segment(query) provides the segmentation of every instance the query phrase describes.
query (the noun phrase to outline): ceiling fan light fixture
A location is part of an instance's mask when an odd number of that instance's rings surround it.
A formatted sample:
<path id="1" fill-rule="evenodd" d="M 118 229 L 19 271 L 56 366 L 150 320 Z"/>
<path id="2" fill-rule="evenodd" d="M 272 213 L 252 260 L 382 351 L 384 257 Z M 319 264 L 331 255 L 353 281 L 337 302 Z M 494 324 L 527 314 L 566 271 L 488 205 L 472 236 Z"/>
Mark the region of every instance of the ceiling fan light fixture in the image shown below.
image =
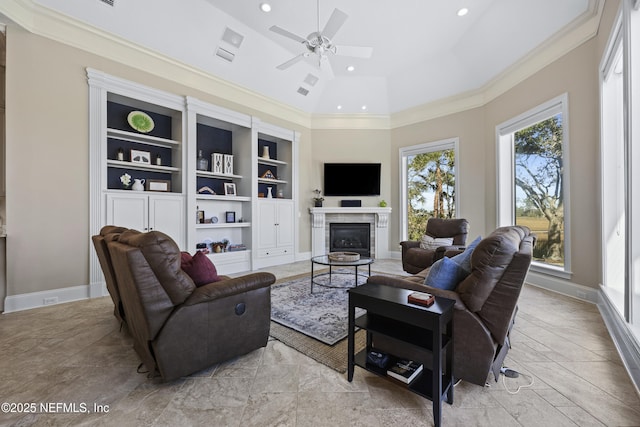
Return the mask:
<path id="1" fill-rule="evenodd" d="M 461 17 L 466 15 L 469 11 L 468 8 L 462 8 L 458 10 L 457 15 Z"/>
<path id="2" fill-rule="evenodd" d="M 263 12 L 267 13 L 271 11 L 272 9 L 271 5 L 268 3 L 261 3 L 260 6 L 260 10 Z"/>

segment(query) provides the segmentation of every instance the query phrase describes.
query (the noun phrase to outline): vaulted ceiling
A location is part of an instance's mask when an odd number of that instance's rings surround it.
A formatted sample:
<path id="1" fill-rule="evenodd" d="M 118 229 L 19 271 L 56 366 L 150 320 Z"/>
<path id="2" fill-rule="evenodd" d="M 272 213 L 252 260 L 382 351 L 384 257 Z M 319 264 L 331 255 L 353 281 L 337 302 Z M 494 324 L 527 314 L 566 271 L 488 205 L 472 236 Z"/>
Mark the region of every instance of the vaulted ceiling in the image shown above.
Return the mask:
<path id="1" fill-rule="evenodd" d="M 563 38 L 566 46 L 580 42 L 580 36 L 569 37 L 597 13 L 598 0 L 318 0 L 192 0 L 170 1 L 146 0 L 113 0 L 113 5 L 106 4 L 111 0 L 26 0 L 40 7 L 51 9 L 104 32 L 124 39 L 203 72 L 212 74 L 237 86 L 309 114 L 326 115 L 355 114 L 388 115 L 454 96 L 480 90 L 516 68 Z M 282 71 L 277 66 L 306 51 L 303 44 L 270 30 L 275 25 L 303 38 L 324 27 L 336 7 L 348 16 L 333 38 L 336 45 L 372 47 L 370 59 L 327 54 L 332 72 L 318 68 L 318 56 L 312 55 Z M 269 3 L 271 11 L 266 13 L 259 8 L 262 3 Z M 458 16 L 460 8 L 468 8 L 466 15 Z"/>

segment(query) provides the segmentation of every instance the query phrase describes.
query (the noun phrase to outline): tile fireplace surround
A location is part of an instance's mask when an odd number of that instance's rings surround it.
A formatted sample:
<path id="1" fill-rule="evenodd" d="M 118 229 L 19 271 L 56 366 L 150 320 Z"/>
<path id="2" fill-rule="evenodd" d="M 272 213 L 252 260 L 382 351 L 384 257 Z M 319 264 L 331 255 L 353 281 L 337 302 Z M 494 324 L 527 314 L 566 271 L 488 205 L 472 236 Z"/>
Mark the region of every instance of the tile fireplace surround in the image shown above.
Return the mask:
<path id="1" fill-rule="evenodd" d="M 323 255 L 329 252 L 329 223 L 355 223 L 359 222 L 368 223 L 372 225 L 371 229 L 372 233 L 371 240 L 371 258 L 390 258 L 389 245 L 389 236 L 388 227 L 391 208 L 387 207 L 319 207 L 317 208 L 310 208 L 312 232 L 312 256 L 316 256 Z"/>

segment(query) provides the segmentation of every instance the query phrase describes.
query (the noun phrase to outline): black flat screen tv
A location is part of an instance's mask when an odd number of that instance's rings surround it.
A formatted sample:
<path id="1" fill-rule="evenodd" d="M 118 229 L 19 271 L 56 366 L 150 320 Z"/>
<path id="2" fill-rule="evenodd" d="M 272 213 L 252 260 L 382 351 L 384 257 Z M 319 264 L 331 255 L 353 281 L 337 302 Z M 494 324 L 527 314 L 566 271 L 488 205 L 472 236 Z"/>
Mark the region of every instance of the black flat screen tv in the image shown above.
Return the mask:
<path id="1" fill-rule="evenodd" d="M 373 196 L 380 195 L 381 163 L 324 163 L 324 196 Z"/>

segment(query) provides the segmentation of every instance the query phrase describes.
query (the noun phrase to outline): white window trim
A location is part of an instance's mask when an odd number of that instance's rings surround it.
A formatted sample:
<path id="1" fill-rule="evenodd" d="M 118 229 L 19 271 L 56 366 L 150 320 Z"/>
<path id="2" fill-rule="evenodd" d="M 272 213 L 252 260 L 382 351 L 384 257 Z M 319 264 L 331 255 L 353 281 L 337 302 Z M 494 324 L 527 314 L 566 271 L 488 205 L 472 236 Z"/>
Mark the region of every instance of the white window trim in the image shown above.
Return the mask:
<path id="1" fill-rule="evenodd" d="M 407 231 L 408 225 L 407 194 L 407 157 L 428 152 L 447 150 L 453 149 L 455 162 L 455 192 L 456 196 L 454 206 L 457 217 L 460 211 L 460 196 L 459 187 L 460 179 L 459 156 L 459 137 L 455 137 L 406 147 L 399 148 L 399 160 L 400 186 L 399 190 L 400 198 L 400 230 L 399 234 L 401 242 L 407 240 L 408 236 Z"/>
<path id="2" fill-rule="evenodd" d="M 564 234 L 564 268 L 552 266 L 548 264 L 534 261 L 530 270 L 567 279 L 572 277 L 571 267 L 570 208 L 570 200 L 569 181 L 570 175 L 568 94 L 565 93 L 496 126 L 497 166 L 497 208 L 497 226 L 506 226 L 515 224 L 515 194 L 514 173 L 515 169 L 514 160 L 514 154 L 513 133 L 562 112 L 563 126 L 563 154 Z"/>

